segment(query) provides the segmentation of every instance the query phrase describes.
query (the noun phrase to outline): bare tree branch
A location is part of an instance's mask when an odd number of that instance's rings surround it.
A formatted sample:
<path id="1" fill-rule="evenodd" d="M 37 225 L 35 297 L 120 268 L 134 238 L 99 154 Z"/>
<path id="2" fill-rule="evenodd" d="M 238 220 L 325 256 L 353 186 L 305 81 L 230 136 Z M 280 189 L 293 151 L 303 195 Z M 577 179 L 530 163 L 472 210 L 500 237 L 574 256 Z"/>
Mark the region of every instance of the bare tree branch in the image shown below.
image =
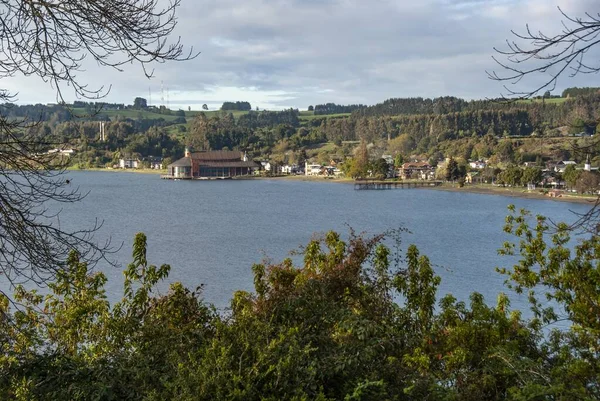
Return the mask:
<path id="1" fill-rule="evenodd" d="M 127 62 L 141 65 L 146 76 L 152 76 L 151 64 L 157 62 L 187 60 L 198 55 L 191 49 L 185 53 L 178 37 L 172 44 L 168 40 L 176 25 L 175 11 L 181 0 L 0 0 L 0 79 L 6 79 L 17 75 L 38 76 L 56 90 L 57 98 L 62 104 L 66 87 L 73 91 L 77 97 L 96 99 L 105 96 L 110 88 L 91 88 L 76 77 L 86 59 L 93 59 L 101 66 L 119 70 Z M 82 260 L 92 264 L 107 258 L 112 249 L 109 242 L 98 245 L 92 236 L 102 225 L 98 222 L 91 228 L 68 231 L 61 227 L 57 205 L 77 202 L 85 196 L 63 174 L 68 162 L 57 152 L 48 151 L 66 146 L 48 139 L 35 120 L 7 118 L 7 104 L 13 98 L 7 91 L 0 89 L 0 279 L 5 280 L 12 286 L 26 282 L 42 285 L 63 267 L 68 254 L 73 250 L 78 250 Z"/>
<path id="2" fill-rule="evenodd" d="M 169 0 L 162 9 L 158 0 L 81 0 L 77 1 L 55 0 L 0 0 L 0 78 L 18 74 L 39 76 L 56 88 L 58 100 L 63 100 L 63 85 L 71 86 L 77 95 L 86 98 L 98 98 L 108 93 L 104 87 L 91 88 L 77 79 L 77 74 L 81 69 L 83 61 L 90 57 L 101 65 L 119 70 L 125 64 L 134 62 L 141 65 L 146 76 L 152 76 L 153 70 L 148 68 L 151 63 L 178 60 L 187 60 L 198 55 L 191 49 L 185 53 L 179 38 L 173 43 L 166 42 L 176 25 L 175 11 L 181 0 Z"/>
<path id="3" fill-rule="evenodd" d="M 491 71 L 486 71 L 490 79 L 506 83 L 504 87 L 507 92 L 504 97 L 528 98 L 546 90 L 554 90 L 560 76 L 566 74 L 572 77 L 579 74 L 585 74 L 596 73 L 600 71 L 600 64 L 589 64 L 585 62 L 588 51 L 600 43 L 600 13 L 596 14 L 586 13 L 583 18 L 569 16 L 562 9 L 557 8 L 563 17 L 561 33 L 549 36 L 541 32 L 535 32 L 527 25 L 524 34 L 511 31 L 515 39 L 506 42 L 506 49 L 493 48 L 501 57 L 493 57 L 494 61 L 501 67 L 501 72 Z M 548 74 L 547 78 L 540 84 L 535 85 L 532 90 L 519 90 L 513 88 L 527 77 Z"/>

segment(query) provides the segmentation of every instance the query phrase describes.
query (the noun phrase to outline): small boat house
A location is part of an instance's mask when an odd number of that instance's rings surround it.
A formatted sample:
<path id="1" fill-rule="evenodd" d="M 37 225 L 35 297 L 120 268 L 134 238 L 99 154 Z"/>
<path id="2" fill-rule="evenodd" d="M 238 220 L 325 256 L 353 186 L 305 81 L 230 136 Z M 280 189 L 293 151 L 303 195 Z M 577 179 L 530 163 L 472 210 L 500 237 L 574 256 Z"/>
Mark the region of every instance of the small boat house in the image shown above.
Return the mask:
<path id="1" fill-rule="evenodd" d="M 248 159 L 245 153 L 238 151 L 217 151 L 191 152 L 187 148 L 184 157 L 167 166 L 167 170 L 168 174 L 162 177 L 168 179 L 221 179 L 252 175 L 255 170 L 259 169 L 259 165 Z"/>

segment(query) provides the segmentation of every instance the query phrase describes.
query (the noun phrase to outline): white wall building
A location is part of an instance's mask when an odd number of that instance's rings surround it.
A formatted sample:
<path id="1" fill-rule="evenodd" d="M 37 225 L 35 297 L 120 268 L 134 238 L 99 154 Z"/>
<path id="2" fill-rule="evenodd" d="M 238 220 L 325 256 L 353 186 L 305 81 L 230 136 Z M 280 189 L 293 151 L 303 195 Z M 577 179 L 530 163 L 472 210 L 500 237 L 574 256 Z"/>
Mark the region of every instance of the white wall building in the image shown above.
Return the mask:
<path id="1" fill-rule="evenodd" d="M 132 168 L 130 169 L 135 169 L 139 168 L 139 160 L 129 158 L 125 159 L 121 158 L 123 159 L 119 159 L 119 168 L 125 169 Z"/>
<path id="2" fill-rule="evenodd" d="M 307 176 L 311 176 L 320 175 L 322 171 L 322 166 L 319 164 L 310 164 L 307 162 L 305 162 L 305 175 Z"/>

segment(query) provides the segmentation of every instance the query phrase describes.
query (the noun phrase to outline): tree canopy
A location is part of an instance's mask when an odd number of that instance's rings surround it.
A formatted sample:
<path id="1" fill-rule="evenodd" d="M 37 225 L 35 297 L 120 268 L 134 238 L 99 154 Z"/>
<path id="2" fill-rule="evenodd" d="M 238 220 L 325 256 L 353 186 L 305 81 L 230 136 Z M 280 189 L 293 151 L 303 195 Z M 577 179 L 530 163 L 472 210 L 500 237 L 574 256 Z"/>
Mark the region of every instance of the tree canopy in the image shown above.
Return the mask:
<path id="1" fill-rule="evenodd" d="M 169 275 L 170 265 L 153 266 L 147 258 L 146 237 L 139 233 L 134 240 L 132 263 L 125 268 L 122 300 L 110 306 L 105 295 L 106 275 L 92 270 L 73 252 L 45 295 L 19 287 L 16 294 L 22 309 L 11 308 L 6 297 L 0 297 L 0 357 L 0 399 L 72 399 L 181 400 L 279 399 L 364 400 L 398 399 L 415 400 L 451 400 L 596 399 L 600 398 L 599 313 L 597 281 L 599 246 L 597 236 L 587 237 L 572 249 L 566 224 L 553 231 L 545 218 L 512 208 L 505 229 L 517 242 L 507 241 L 500 252 L 517 257 L 513 267 L 500 269 L 515 292 L 529 292 L 532 318 L 524 319 L 522 311 L 511 309 L 508 295 L 500 294 L 494 304 L 475 291 L 466 302 L 438 292 L 440 281 L 430 260 L 411 245 L 400 252 L 402 230 L 371 236 L 330 232 L 311 240 L 296 258 L 253 265 L 254 290 L 234 293 L 229 313 L 220 313 L 201 300 L 201 289 L 191 290 L 176 282 L 165 295 L 158 292 L 155 287 Z M 573 323 L 571 328 L 547 329 L 565 317 Z M 547 306 L 546 299 L 551 299 L 555 308 Z"/>
<path id="2" fill-rule="evenodd" d="M 221 105 L 221 110 L 228 111 L 248 111 L 252 110 L 251 104 L 249 102 L 245 101 L 237 101 L 235 102 L 224 102 L 222 106 Z"/>

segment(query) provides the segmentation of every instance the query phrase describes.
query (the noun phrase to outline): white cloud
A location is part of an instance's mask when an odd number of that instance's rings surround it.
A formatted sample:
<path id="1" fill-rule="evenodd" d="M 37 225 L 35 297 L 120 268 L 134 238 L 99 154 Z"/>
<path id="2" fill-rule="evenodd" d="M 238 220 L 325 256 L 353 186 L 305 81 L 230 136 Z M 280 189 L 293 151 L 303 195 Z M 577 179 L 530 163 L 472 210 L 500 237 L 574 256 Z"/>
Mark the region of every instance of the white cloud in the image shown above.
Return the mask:
<path id="1" fill-rule="evenodd" d="M 128 66 L 123 74 L 91 67 L 88 73 L 80 76 L 95 87 L 113 83 L 108 101 L 131 103 L 135 96 L 146 96 L 152 87 L 152 102 L 158 104 L 160 97 L 160 82 L 169 89 L 171 105 L 199 107 L 204 103 L 216 105 L 224 100 L 246 100 L 262 108 L 306 107 L 310 104 L 330 102 L 343 103 L 377 103 L 390 97 L 455 95 L 470 98 L 495 97 L 503 91 L 501 84 L 488 80 L 485 70 L 493 69 L 493 46 L 502 46 L 511 29 L 522 32 L 526 23 L 543 31 L 559 30 L 561 17 L 556 8 L 561 5 L 567 12 L 598 11 L 597 4 L 591 0 L 426 0 L 416 2 L 397 0 L 223 0 L 216 2 L 182 0 L 176 34 L 181 36 L 183 43 L 202 52 L 198 58 L 187 62 L 155 65 L 155 79 L 147 81 L 138 66 Z M 16 78 L 3 81 L 4 87 L 19 89 L 21 102 L 54 102 L 51 89 L 40 87 L 39 82 Z M 590 75 L 570 81 L 564 78 L 562 86 L 582 85 L 600 86 L 599 76 Z"/>

